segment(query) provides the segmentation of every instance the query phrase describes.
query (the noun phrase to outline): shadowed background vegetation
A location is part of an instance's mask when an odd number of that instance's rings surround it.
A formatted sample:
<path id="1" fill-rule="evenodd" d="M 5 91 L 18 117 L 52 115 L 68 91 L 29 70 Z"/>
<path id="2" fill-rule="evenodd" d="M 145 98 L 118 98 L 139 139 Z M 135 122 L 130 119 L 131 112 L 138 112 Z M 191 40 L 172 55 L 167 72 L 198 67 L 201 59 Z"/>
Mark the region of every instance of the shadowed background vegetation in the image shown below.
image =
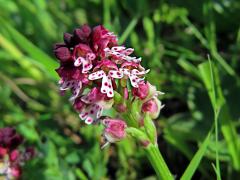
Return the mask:
<path id="1" fill-rule="evenodd" d="M 184 179 L 189 179 L 193 174 L 193 179 L 235 179 L 240 178 L 240 80 L 239 76 L 240 68 L 240 0 L 204 0 L 198 1 L 170 0 L 155 1 L 139 0 L 84 0 L 80 1 L 74 0 L 0 0 L 0 126 L 14 126 L 25 138 L 26 144 L 35 146 L 38 152 L 37 157 L 25 166 L 23 179 L 37 180 L 114 179 L 155 179 L 155 173 L 139 147 L 130 139 L 100 150 L 101 134 L 101 127 L 84 125 L 73 110 L 68 100 L 69 96 L 61 97 L 58 91 L 56 68 L 58 64 L 52 53 L 52 44 L 62 41 L 63 32 L 71 32 L 74 28 L 84 24 L 92 26 L 102 24 L 119 36 L 119 42 L 135 49 L 135 55 L 143 57 L 142 64 L 151 70 L 146 79 L 166 94 L 161 97 L 165 106 L 155 123 L 158 128 L 159 138 L 159 147 L 173 174 L 179 179 L 184 174 Z"/>

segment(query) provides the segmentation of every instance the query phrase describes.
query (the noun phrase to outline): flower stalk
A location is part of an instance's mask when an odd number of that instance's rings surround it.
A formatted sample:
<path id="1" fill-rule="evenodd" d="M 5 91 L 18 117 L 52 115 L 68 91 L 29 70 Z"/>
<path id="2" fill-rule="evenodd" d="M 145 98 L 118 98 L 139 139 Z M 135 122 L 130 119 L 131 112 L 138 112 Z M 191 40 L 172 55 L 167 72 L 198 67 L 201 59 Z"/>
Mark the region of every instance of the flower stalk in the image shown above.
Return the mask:
<path id="1" fill-rule="evenodd" d="M 174 179 L 170 171 L 161 154 L 161 153 L 158 148 L 157 145 L 153 145 L 151 142 L 145 149 L 146 155 L 148 158 L 156 173 L 159 179 L 166 180 L 172 180 Z"/>

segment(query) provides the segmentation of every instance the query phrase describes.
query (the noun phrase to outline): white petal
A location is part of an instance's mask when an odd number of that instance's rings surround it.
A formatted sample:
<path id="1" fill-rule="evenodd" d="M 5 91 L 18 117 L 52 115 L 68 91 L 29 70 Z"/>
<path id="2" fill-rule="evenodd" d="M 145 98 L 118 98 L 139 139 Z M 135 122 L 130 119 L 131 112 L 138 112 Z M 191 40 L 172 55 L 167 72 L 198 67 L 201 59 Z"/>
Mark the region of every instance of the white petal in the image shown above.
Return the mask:
<path id="1" fill-rule="evenodd" d="M 92 67 L 92 65 L 90 61 L 85 59 L 83 60 L 82 61 L 82 73 L 87 73 Z"/>
<path id="2" fill-rule="evenodd" d="M 139 63 L 141 60 L 141 58 L 132 57 L 128 56 L 126 56 L 125 55 L 124 60 L 131 62 Z"/>
<path id="3" fill-rule="evenodd" d="M 97 56 L 93 53 L 87 53 L 86 58 L 87 59 L 91 61 L 95 59 L 96 57 Z"/>
<path id="4" fill-rule="evenodd" d="M 75 66 L 77 67 L 80 66 L 85 59 L 83 57 L 79 57 L 75 60 L 74 65 Z"/>
<path id="5" fill-rule="evenodd" d="M 133 53 L 134 49 L 133 48 L 129 48 L 125 50 L 122 52 L 122 53 L 128 56 L 129 55 Z"/>
<path id="6" fill-rule="evenodd" d="M 103 108 L 99 106 L 99 110 L 97 112 L 97 116 L 95 117 L 100 118 L 101 117 L 103 110 Z"/>
<path id="7" fill-rule="evenodd" d="M 83 101 L 85 103 L 90 104 L 91 102 L 89 100 L 88 95 L 85 95 L 81 97 L 81 101 Z"/>
<path id="8" fill-rule="evenodd" d="M 137 63 L 141 62 L 141 57 L 134 59 L 134 62 Z"/>
<path id="9" fill-rule="evenodd" d="M 98 105 L 94 104 L 89 105 L 86 109 L 85 107 L 84 111 L 83 109 L 79 116 L 82 120 L 84 120 L 86 124 L 90 124 L 97 120 L 102 114 L 102 112 L 103 108 Z"/>
<path id="10" fill-rule="evenodd" d="M 108 74 L 110 77 L 119 79 L 123 77 L 123 72 L 122 71 L 110 70 Z"/>
<path id="11" fill-rule="evenodd" d="M 113 92 L 111 78 L 105 75 L 104 77 L 103 75 L 102 82 L 101 91 L 103 94 L 107 94 L 108 97 L 113 97 Z"/>
<path id="12" fill-rule="evenodd" d="M 75 81 L 73 80 L 69 80 L 71 81 L 65 81 L 61 82 L 60 86 L 60 90 L 66 90 L 71 88 L 75 85 Z"/>
<path id="13" fill-rule="evenodd" d="M 72 90 L 73 95 L 71 96 L 69 100 L 72 101 L 76 99 L 79 95 L 81 91 L 82 86 L 82 82 L 80 81 L 78 82 L 76 82 L 74 86 L 73 86 L 71 90 Z"/>
<path id="14" fill-rule="evenodd" d="M 85 120 L 85 123 L 88 124 L 92 124 L 93 120 L 94 121 L 92 117 L 88 116 Z"/>
<path id="15" fill-rule="evenodd" d="M 88 114 L 84 111 L 82 111 L 79 115 L 79 117 L 83 120 L 85 120 L 86 119 Z"/>
<path id="16" fill-rule="evenodd" d="M 140 78 L 133 74 L 132 73 L 129 77 L 130 81 L 132 86 L 137 88 L 139 83 L 140 82 L 144 79 Z"/>
<path id="17" fill-rule="evenodd" d="M 124 75 L 129 76 L 130 76 L 130 70 L 125 68 L 122 68 L 118 69 L 122 72 L 123 72 Z"/>
<path id="18" fill-rule="evenodd" d="M 116 47 L 112 47 L 111 50 L 114 51 L 121 51 L 125 49 L 127 49 L 123 46 L 114 46 Z"/>
<path id="19" fill-rule="evenodd" d="M 123 55 L 121 53 L 114 51 L 110 53 L 112 55 L 119 56 Z"/>
<path id="20" fill-rule="evenodd" d="M 102 70 L 95 72 L 89 75 L 88 79 L 90 80 L 94 80 L 99 79 L 104 77 L 102 76 L 106 76 L 105 72 Z"/>
<path id="21" fill-rule="evenodd" d="M 104 52 L 110 52 L 111 51 L 108 47 L 104 49 Z"/>
<path id="22" fill-rule="evenodd" d="M 111 77 L 108 77 L 109 87 L 107 94 L 108 97 L 113 97 L 114 95 L 112 84 L 112 82 Z"/>
<path id="23" fill-rule="evenodd" d="M 133 69 L 131 72 L 131 74 L 139 75 L 143 75 L 149 72 L 151 70 L 142 71 L 136 70 L 138 69 Z"/>

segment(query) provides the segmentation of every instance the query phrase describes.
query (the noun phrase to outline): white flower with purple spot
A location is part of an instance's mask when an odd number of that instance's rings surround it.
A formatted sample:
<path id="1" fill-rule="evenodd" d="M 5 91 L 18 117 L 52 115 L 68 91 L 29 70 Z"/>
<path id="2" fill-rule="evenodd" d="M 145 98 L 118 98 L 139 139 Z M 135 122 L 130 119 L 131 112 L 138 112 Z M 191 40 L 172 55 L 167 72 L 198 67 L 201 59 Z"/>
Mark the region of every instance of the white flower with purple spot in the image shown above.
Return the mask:
<path id="1" fill-rule="evenodd" d="M 103 70 L 99 70 L 99 71 L 93 73 L 88 76 L 89 80 L 93 80 L 102 79 L 101 92 L 101 93 L 106 94 L 107 94 L 108 97 L 112 97 L 114 96 L 112 82 L 112 78 L 119 79 L 121 79 L 123 77 L 123 73 L 121 71 L 115 70 L 111 70 L 106 74 Z"/>
<path id="2" fill-rule="evenodd" d="M 69 100 L 72 101 L 78 97 L 81 91 L 82 87 L 82 82 L 78 80 L 65 80 L 61 79 L 59 82 L 60 86 L 60 90 L 63 91 L 70 89 L 71 89 L 72 93 L 72 95 Z"/>
<path id="3" fill-rule="evenodd" d="M 104 109 L 108 109 L 112 107 L 113 103 L 113 99 L 111 99 L 107 98 L 106 94 L 103 94 L 101 93 L 99 88 L 94 87 L 92 90 L 85 95 L 75 100 L 77 101 L 74 102 L 76 108 L 80 113 L 79 115 L 81 119 L 85 121 L 85 123 L 90 124 L 98 120 L 101 116 Z"/>
<path id="4" fill-rule="evenodd" d="M 96 57 L 96 56 L 92 51 L 90 47 L 84 44 L 78 44 L 80 45 L 76 46 L 73 52 L 74 66 L 76 67 L 80 67 L 78 66 L 82 65 L 82 73 L 86 73 L 90 70 L 92 69 L 93 65 L 92 66 L 92 62 Z"/>
<path id="5" fill-rule="evenodd" d="M 139 58 L 128 56 L 133 53 L 134 49 L 132 48 L 127 48 L 127 49 L 123 46 L 115 46 L 110 49 L 111 48 L 105 48 L 104 51 L 106 56 L 109 57 L 109 56 L 113 58 L 114 61 L 118 64 L 120 64 L 124 62 L 125 61 L 131 62 L 138 63 L 141 61 L 141 58 Z"/>
<path id="6" fill-rule="evenodd" d="M 83 120 L 84 120 L 86 124 L 91 124 L 95 121 L 101 117 L 103 109 L 104 108 L 99 105 L 95 104 L 91 104 L 89 105 L 80 112 L 79 117 Z"/>
<path id="7" fill-rule="evenodd" d="M 140 71 L 136 69 L 132 69 L 132 70 L 125 68 L 120 68 L 119 70 L 123 75 L 128 77 L 130 80 L 132 86 L 136 88 L 137 88 L 139 83 L 145 79 L 143 78 L 141 78 L 137 76 L 142 76 L 148 73 L 151 70 L 146 70 Z"/>

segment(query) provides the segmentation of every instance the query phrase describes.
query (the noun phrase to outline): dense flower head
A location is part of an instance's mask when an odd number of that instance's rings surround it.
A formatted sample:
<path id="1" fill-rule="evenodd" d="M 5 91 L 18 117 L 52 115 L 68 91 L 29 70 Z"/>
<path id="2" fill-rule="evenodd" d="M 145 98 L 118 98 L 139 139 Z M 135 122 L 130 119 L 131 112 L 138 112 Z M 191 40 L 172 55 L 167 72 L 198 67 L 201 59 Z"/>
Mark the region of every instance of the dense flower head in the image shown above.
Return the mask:
<path id="1" fill-rule="evenodd" d="M 4 175 L 7 179 L 19 179 L 21 175 L 22 171 L 21 167 L 24 162 L 31 159 L 34 155 L 34 149 L 32 148 L 26 148 L 25 151 L 20 151 L 18 148 L 23 141 L 23 137 L 17 133 L 15 129 L 8 127 L 0 129 L 0 175 Z"/>
<path id="2" fill-rule="evenodd" d="M 150 70 L 146 70 L 140 65 L 141 59 L 130 55 L 134 52 L 134 48 L 127 48 L 124 46 L 118 44 L 118 40 L 116 35 L 105 28 L 101 25 L 91 28 L 87 25 L 83 25 L 83 26 L 74 30 L 72 34 L 68 33 L 64 33 L 64 42 L 55 44 L 54 49 L 54 53 L 60 64 L 59 68 L 56 71 L 60 77 L 59 83 L 61 92 L 65 92 L 66 90 L 70 90 L 72 94 L 70 100 L 73 104 L 74 107 L 79 113 L 80 118 L 88 124 L 96 122 L 102 115 L 103 110 L 111 108 L 114 103 L 114 92 L 120 88 L 125 88 L 128 81 L 132 87 L 137 88 L 142 87 L 141 83 L 144 83 L 144 75 Z M 124 97 L 128 99 L 128 92 L 124 89 Z"/>
<path id="3" fill-rule="evenodd" d="M 73 33 L 64 33 L 64 42 L 55 44 L 54 49 L 54 53 L 59 62 L 60 66 L 56 71 L 60 77 L 59 83 L 60 89 L 60 94 L 64 94 L 67 90 L 71 92 L 70 102 L 72 103 L 73 107 L 79 114 L 80 119 L 87 124 L 97 124 L 101 123 L 104 126 L 103 131 L 103 136 L 106 143 L 101 148 L 110 143 L 114 143 L 122 140 L 129 135 L 135 138 L 146 148 L 150 143 L 156 144 L 157 137 L 156 128 L 151 120 L 156 119 L 159 115 L 160 111 L 163 106 L 158 98 L 162 93 L 155 88 L 151 83 L 145 80 L 145 75 L 150 71 L 141 66 L 141 58 L 132 56 L 134 49 L 123 46 L 125 45 L 118 44 L 118 40 L 116 35 L 105 28 L 101 25 L 92 28 L 87 25 L 74 29 Z M 105 111 L 110 109 L 112 111 Z"/>

